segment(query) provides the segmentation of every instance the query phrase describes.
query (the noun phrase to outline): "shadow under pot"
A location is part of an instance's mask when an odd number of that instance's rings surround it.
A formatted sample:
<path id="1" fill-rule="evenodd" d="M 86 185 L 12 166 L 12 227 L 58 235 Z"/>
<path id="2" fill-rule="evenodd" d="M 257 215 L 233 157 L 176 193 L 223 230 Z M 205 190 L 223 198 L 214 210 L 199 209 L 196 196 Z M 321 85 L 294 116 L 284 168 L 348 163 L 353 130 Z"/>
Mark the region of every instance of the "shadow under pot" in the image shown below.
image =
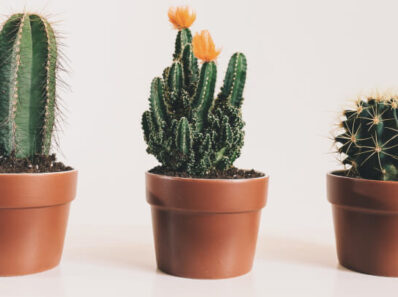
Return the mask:
<path id="1" fill-rule="evenodd" d="M 157 265 L 160 270 L 169 274 L 183 277 L 209 279 L 227 278 L 241 275 L 251 271 L 256 246 L 261 210 L 266 204 L 268 181 L 268 176 L 249 179 L 197 179 L 172 177 L 150 173 L 146 173 L 147 202 L 151 205 L 153 226 Z"/>
<path id="2" fill-rule="evenodd" d="M 40 173 L 0 174 L 0 276 L 9 276 L 29 274 L 47 270 L 58 265 L 61 258 L 69 211 L 70 203 L 75 197 L 77 180 L 77 170 L 49 173 Z"/>
<path id="3" fill-rule="evenodd" d="M 398 277 L 398 182 L 373 180 L 345 177 L 343 171 L 337 171 L 327 174 L 327 191 L 328 199 L 332 205 L 338 258 L 341 265 L 349 269 L 363 273 L 381 276 L 391 276 Z"/>

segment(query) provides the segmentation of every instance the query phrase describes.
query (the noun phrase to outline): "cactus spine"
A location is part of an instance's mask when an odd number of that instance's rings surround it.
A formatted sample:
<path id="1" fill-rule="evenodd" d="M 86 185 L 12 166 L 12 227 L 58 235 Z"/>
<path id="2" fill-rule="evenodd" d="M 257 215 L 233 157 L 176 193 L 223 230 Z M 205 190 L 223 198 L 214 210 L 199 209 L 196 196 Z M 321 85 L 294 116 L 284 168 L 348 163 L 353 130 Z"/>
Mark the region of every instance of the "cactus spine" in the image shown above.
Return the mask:
<path id="1" fill-rule="evenodd" d="M 142 125 L 148 153 L 153 154 L 166 169 L 181 172 L 186 172 L 193 176 L 203 176 L 215 170 L 224 170 L 229 169 L 240 155 L 240 151 L 243 145 L 244 131 L 244 123 L 241 117 L 242 96 L 246 77 L 247 62 L 245 56 L 241 53 L 236 53 L 231 57 L 222 88 L 215 100 L 214 95 L 217 73 L 217 67 L 214 61 L 219 52 L 213 48 L 214 44 L 207 31 L 193 38 L 189 28 L 182 26 L 174 20 L 182 19 L 171 16 L 169 11 L 169 16 L 175 27 L 179 29 L 176 39 L 172 65 L 164 70 L 162 78 L 158 77 L 153 80 L 149 99 L 150 109 L 144 112 L 142 119 Z M 199 70 L 198 57 L 204 61 Z"/>
<path id="2" fill-rule="evenodd" d="M 359 100 L 356 104 L 356 109 L 344 111 L 345 119 L 340 123 L 344 131 L 335 137 L 339 153 L 344 154 L 343 164 L 350 167 L 347 173 L 352 176 L 369 179 L 384 180 L 398 180 L 398 115 L 397 111 L 398 105 L 398 98 L 389 96 L 377 96 L 367 98 L 367 100 Z"/>
<path id="3" fill-rule="evenodd" d="M 11 16 L 4 25 L 0 33 L 0 145 L 1 154 L 8 156 L 14 154 L 19 158 L 29 158 L 37 154 L 48 155 L 50 151 L 55 119 L 56 97 L 57 44 L 53 29 L 46 19 L 36 14 L 23 13 Z"/>

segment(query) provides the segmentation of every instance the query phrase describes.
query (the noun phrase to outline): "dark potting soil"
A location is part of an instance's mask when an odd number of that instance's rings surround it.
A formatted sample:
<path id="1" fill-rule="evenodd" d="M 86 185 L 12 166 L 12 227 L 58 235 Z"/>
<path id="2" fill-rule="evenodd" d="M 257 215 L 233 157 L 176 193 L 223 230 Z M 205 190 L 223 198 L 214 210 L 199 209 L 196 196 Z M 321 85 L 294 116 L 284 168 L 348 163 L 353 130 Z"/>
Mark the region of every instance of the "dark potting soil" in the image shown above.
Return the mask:
<path id="1" fill-rule="evenodd" d="M 362 177 L 357 174 L 356 174 L 349 170 L 339 170 L 337 171 L 333 171 L 332 174 L 335 175 L 345 177 L 353 178 L 358 179 L 368 180 L 372 180 L 374 179 L 366 178 Z"/>
<path id="2" fill-rule="evenodd" d="M 0 156 L 0 173 L 38 173 L 59 172 L 73 170 L 73 168 L 65 165 L 61 162 L 57 162 L 55 154 L 53 154 L 48 156 L 44 155 L 35 155 L 32 159 L 24 158 L 17 158 L 14 156 Z"/>
<path id="3" fill-rule="evenodd" d="M 247 179 L 261 177 L 265 176 L 265 174 L 254 170 L 254 169 L 250 170 L 246 170 L 240 169 L 233 167 L 227 170 L 222 171 L 220 170 L 216 170 L 204 176 L 194 176 L 190 175 L 185 172 L 178 172 L 169 170 L 161 166 L 157 166 L 148 172 L 158 174 L 176 177 L 189 178 L 217 179 Z"/>

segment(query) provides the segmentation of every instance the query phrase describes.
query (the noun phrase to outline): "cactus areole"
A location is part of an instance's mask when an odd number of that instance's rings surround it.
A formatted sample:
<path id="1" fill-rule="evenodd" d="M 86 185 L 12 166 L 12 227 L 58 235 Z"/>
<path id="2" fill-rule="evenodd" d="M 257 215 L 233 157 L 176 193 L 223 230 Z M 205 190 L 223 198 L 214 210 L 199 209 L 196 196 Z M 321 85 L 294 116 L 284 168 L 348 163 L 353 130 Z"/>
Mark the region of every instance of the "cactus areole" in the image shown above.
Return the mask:
<path id="1" fill-rule="evenodd" d="M 217 74 L 217 67 L 215 61 L 221 50 L 216 49 L 209 33 L 205 31 L 196 34 L 193 38 L 189 27 L 193 22 L 196 16 L 192 11 L 186 8 L 178 8 L 169 10 L 169 19 L 178 31 L 175 44 L 172 64 L 163 71 L 162 77 L 153 78 L 149 99 L 150 107 L 142 116 L 142 126 L 147 147 L 147 152 L 154 155 L 166 170 L 176 172 L 184 172 L 190 176 L 204 177 L 212 172 L 229 170 L 240 155 L 244 140 L 244 124 L 241 114 L 242 98 L 246 75 L 247 64 L 245 55 L 241 53 L 234 53 L 229 62 L 221 92 L 215 98 L 214 94 Z M 203 62 L 199 68 L 198 57 Z"/>

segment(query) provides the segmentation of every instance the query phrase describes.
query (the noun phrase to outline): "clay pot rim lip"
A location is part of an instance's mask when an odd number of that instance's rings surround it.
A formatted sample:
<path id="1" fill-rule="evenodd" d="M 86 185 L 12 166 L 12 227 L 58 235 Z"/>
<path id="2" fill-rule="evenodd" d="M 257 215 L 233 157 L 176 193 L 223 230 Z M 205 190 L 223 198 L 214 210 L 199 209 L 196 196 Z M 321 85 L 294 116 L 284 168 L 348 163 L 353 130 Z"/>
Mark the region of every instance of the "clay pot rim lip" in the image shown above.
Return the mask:
<path id="1" fill-rule="evenodd" d="M 5 176 L 39 176 L 52 175 L 56 175 L 60 174 L 60 175 L 73 173 L 77 173 L 78 171 L 77 169 L 74 169 L 70 170 L 55 172 L 50 172 L 32 173 L 23 173 L 25 172 L 17 173 L 0 173 L 0 177 Z"/>
<path id="2" fill-rule="evenodd" d="M 226 182 L 233 182 L 235 183 L 248 181 L 255 180 L 265 180 L 269 179 L 269 175 L 264 173 L 260 171 L 257 171 L 264 174 L 264 176 L 259 177 L 247 178 L 231 179 L 211 178 L 196 178 L 178 177 L 160 174 L 152 173 L 146 170 L 145 174 L 147 175 L 158 176 L 165 179 L 172 180 L 188 181 L 190 182 L 195 181 L 204 183 L 211 182 L 221 182 L 219 181 Z"/>
<path id="3" fill-rule="evenodd" d="M 386 184 L 397 185 L 398 187 L 398 181 L 386 181 L 370 179 L 360 178 L 344 176 L 336 174 L 336 173 L 340 173 L 345 171 L 347 170 L 335 170 L 327 172 L 327 176 L 337 177 L 336 178 L 348 180 L 358 182 L 374 183 L 377 184 Z"/>

